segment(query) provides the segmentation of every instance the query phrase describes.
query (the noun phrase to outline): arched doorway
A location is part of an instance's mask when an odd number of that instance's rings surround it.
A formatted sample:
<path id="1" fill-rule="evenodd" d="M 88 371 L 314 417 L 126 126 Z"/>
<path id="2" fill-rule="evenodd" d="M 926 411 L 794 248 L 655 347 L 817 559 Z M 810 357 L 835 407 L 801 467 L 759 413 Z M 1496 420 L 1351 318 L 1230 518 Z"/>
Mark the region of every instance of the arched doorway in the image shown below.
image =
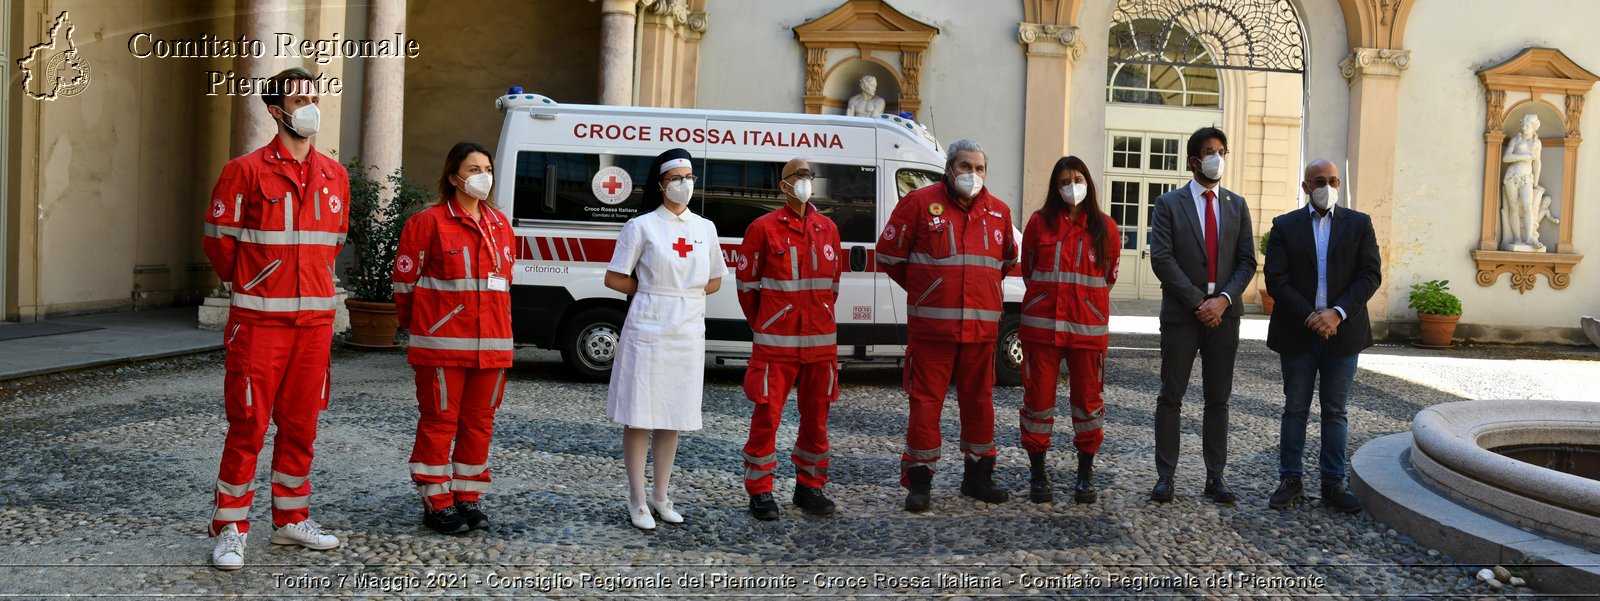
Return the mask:
<path id="1" fill-rule="evenodd" d="M 1112 295 L 1120 299 L 1160 299 L 1160 286 L 1149 264 L 1149 234 L 1156 197 L 1188 182 L 1185 145 L 1189 134 L 1200 127 L 1216 126 L 1228 133 L 1231 152 L 1222 184 L 1248 198 L 1259 237 L 1264 219 L 1296 205 L 1295 188 L 1302 158 L 1305 88 L 1305 33 L 1291 0 L 1118 0 L 1107 38 L 1108 50 L 1105 139 L 1107 161 L 1102 186 L 1103 206 L 1121 226 L 1124 250 L 1122 275 Z"/>

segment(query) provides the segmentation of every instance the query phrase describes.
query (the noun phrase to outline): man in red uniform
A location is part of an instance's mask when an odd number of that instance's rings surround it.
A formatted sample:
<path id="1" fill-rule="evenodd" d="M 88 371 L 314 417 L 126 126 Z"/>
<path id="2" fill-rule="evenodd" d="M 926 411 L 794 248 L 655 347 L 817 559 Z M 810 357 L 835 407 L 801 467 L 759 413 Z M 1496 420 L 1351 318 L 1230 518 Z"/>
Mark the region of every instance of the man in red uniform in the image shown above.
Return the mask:
<path id="1" fill-rule="evenodd" d="M 905 506 L 908 511 L 923 511 L 929 508 L 932 470 L 940 455 L 941 438 L 939 421 L 947 390 L 954 375 L 960 411 L 960 445 L 966 462 L 960 493 L 991 503 L 1006 502 L 1010 494 L 992 484 L 996 452 L 993 442 L 994 353 L 1002 309 L 1002 272 L 1016 261 L 1017 251 L 1009 207 L 983 188 L 987 156 L 976 142 L 961 139 L 950 146 L 943 182 L 908 193 L 899 203 L 877 243 L 877 259 L 885 273 L 907 292 L 908 339 L 904 385 L 910 400 L 910 415 L 900 481 L 909 491 Z"/>
<path id="2" fill-rule="evenodd" d="M 309 473 L 319 411 L 327 407 L 330 379 L 330 351 L 335 305 L 333 264 L 348 230 L 349 175 L 340 164 L 315 150 L 309 139 L 321 126 L 312 74 L 296 67 L 273 76 L 262 99 L 277 125 L 277 136 L 263 148 L 227 162 L 207 206 L 203 247 L 232 301 L 224 335 L 226 353 L 225 406 L 228 425 L 208 532 L 219 540 L 211 556 L 214 567 L 226 570 L 241 568 L 254 490 L 257 457 L 269 424 L 276 424 L 271 483 L 273 532 L 268 542 L 324 550 L 337 547 L 340 541 L 308 517 Z"/>
<path id="3" fill-rule="evenodd" d="M 780 509 L 772 495 L 772 472 L 776 466 L 776 433 L 790 388 L 797 388 L 800 429 L 791 458 L 796 468 L 797 483 L 792 502 L 809 515 L 831 515 L 836 505 L 822 493 L 828 477 L 829 453 L 827 422 L 829 404 L 838 397 L 835 305 L 839 290 L 842 253 L 837 225 L 809 203 L 814 175 L 807 160 L 795 158 L 782 167 L 780 186 L 787 204 L 755 220 L 746 231 L 736 271 L 740 304 L 753 332 L 753 349 L 745 380 L 746 395 L 755 403 L 748 440 L 744 448 L 745 488 L 751 497 L 750 512 L 760 520 L 776 520 Z"/>

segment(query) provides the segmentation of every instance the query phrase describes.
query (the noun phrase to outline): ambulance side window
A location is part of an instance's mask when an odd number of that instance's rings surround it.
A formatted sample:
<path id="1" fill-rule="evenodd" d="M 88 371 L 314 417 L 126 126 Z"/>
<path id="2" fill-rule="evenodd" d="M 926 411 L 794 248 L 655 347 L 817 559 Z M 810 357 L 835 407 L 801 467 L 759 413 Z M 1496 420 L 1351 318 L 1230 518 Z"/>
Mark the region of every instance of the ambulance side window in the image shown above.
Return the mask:
<path id="1" fill-rule="evenodd" d="M 690 207 L 716 224 L 719 234 L 729 237 L 740 237 L 755 219 L 783 205 L 785 198 L 779 190 L 783 162 L 745 161 L 714 159 L 707 161 L 703 179 L 703 194 L 697 196 L 699 204 Z M 874 221 L 876 168 L 871 166 L 825 164 L 812 161 L 810 165 L 814 173 L 812 202 L 820 212 L 836 222 L 843 242 L 874 243 L 876 234 Z"/>
<path id="2" fill-rule="evenodd" d="M 514 220 L 547 220 L 589 223 L 623 223 L 634 216 L 642 199 L 642 189 L 639 185 L 653 157 L 642 156 L 522 151 L 517 153 L 514 184 Z M 613 172 L 601 173 L 602 168 L 614 165 L 627 173 L 626 179 Z"/>
<path id="3" fill-rule="evenodd" d="M 935 184 L 942 180 L 942 175 L 934 172 L 910 169 L 901 169 L 896 172 L 895 179 L 898 197 L 902 198 L 911 191 Z"/>

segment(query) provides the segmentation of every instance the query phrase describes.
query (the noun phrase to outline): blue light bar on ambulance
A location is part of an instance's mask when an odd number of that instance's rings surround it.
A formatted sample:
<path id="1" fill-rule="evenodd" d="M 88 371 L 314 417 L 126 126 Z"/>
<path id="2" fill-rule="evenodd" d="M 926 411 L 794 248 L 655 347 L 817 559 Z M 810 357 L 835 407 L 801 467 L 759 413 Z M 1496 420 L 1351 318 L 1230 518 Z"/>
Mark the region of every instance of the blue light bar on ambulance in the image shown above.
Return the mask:
<path id="1" fill-rule="evenodd" d="M 538 94 L 525 93 L 521 87 L 517 86 L 509 89 L 507 94 L 497 98 L 495 102 L 496 109 L 503 112 L 511 108 L 522 106 L 558 106 L 556 102 L 549 98 Z"/>
<path id="2" fill-rule="evenodd" d="M 940 144 L 938 141 L 924 125 L 919 123 L 905 114 L 899 115 L 885 114 L 880 114 L 880 118 L 886 120 L 896 123 L 932 145 L 936 152 L 942 152 Z"/>

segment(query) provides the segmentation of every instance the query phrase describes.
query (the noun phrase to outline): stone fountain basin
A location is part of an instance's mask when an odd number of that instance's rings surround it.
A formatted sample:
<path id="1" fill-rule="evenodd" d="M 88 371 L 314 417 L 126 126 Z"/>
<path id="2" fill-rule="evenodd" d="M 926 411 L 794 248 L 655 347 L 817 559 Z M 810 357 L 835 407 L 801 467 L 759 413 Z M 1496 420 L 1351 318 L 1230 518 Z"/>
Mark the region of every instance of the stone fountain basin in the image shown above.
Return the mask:
<path id="1" fill-rule="evenodd" d="M 1422 479 L 1463 504 L 1508 522 L 1592 549 L 1600 549 L 1600 481 L 1539 467 L 1489 450 L 1515 445 L 1593 445 L 1600 441 L 1600 402 L 1507 400 L 1484 400 L 1447 403 L 1424 409 L 1414 417 L 1411 462 Z"/>

